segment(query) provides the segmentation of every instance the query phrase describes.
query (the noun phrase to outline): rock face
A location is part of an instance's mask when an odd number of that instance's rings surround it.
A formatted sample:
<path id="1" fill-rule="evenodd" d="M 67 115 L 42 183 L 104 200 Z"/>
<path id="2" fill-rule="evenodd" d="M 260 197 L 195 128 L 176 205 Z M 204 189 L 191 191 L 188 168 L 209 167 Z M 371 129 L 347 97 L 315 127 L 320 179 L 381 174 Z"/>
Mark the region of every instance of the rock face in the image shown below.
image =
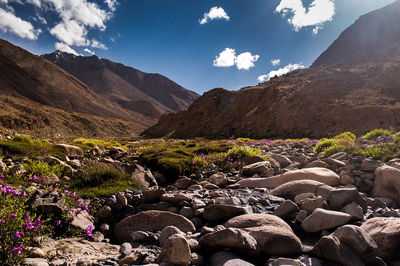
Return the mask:
<path id="1" fill-rule="evenodd" d="M 398 128 L 400 120 L 400 108 L 396 104 L 400 99 L 400 94 L 394 88 L 400 83 L 399 66 L 398 61 L 400 56 L 399 41 L 399 29 L 393 29 L 393 25 L 399 25 L 400 3 L 397 1 L 391 5 L 363 16 L 352 26 L 346 30 L 332 46 L 318 58 L 311 68 L 294 71 L 281 77 L 273 78 L 268 82 L 236 91 L 229 91 L 219 88 L 209 91 L 195 101 L 187 111 L 162 116 L 158 124 L 145 131 L 145 135 L 153 137 L 161 137 L 173 132 L 172 137 L 212 137 L 228 138 L 234 136 L 245 136 L 261 139 L 267 137 L 297 137 L 308 136 L 323 137 L 335 135 L 342 132 L 350 131 L 358 135 L 376 128 Z"/>
<path id="2" fill-rule="evenodd" d="M 370 237 L 374 240 L 378 247 L 377 251 L 377 255 L 383 259 L 387 260 L 394 259 L 400 259 L 400 252 L 399 254 L 400 246 L 400 218 L 383 218 L 373 218 L 364 223 L 361 227 Z"/>
<path id="3" fill-rule="evenodd" d="M 376 169 L 375 173 L 376 175 L 373 193 L 375 197 L 384 197 L 392 199 L 400 207 L 400 170 L 386 165 Z"/>
<path id="4" fill-rule="evenodd" d="M 172 225 L 184 232 L 194 232 L 195 228 L 192 222 L 180 215 L 168 212 L 162 211 L 147 211 L 134 215 L 130 216 L 124 219 L 115 226 L 114 231 L 115 238 L 120 242 L 130 241 L 130 233 L 137 231 L 160 231 L 166 227 Z"/>

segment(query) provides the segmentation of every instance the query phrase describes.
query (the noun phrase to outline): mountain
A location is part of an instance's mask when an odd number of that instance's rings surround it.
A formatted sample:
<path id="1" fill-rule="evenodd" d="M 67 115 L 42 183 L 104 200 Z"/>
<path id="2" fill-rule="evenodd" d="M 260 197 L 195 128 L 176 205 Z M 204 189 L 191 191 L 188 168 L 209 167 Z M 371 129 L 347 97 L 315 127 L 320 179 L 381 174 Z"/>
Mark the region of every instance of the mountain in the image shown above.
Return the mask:
<path id="1" fill-rule="evenodd" d="M 7 127 L 7 123 L 14 121 L 14 129 L 17 130 L 33 123 L 31 119 L 34 119 L 32 105 L 36 108 L 46 110 L 42 116 L 44 120 L 49 120 L 48 124 L 57 119 L 64 119 L 66 113 L 73 114 L 75 118 L 65 122 L 64 126 L 82 119 L 87 122 L 84 128 L 88 128 L 87 134 L 95 134 L 89 130 L 98 126 L 94 121 L 114 121 L 107 124 L 117 126 L 121 125 L 126 128 L 125 135 L 130 132 L 137 133 L 150 125 L 154 124 L 155 120 L 133 111 L 124 108 L 97 94 L 81 81 L 44 58 L 34 55 L 21 48 L 17 47 L 6 41 L 0 39 L 0 94 L 3 100 L 0 121 L 2 122 L 0 126 Z M 19 105 L 18 111 L 12 106 L 16 106 L 4 100 L 7 99 Z M 114 133 L 120 133 L 123 131 L 118 129 Z M 108 129 L 110 133 L 114 129 Z M 85 119 L 90 116 L 92 119 Z M 15 114 L 19 114 L 18 118 Z"/>
<path id="2" fill-rule="evenodd" d="M 124 108 L 137 112 L 154 119 L 158 119 L 164 112 L 173 112 L 185 110 L 199 95 L 192 91 L 186 89 L 165 77 L 159 74 L 149 74 L 106 59 L 102 59 L 96 56 L 83 57 L 57 51 L 51 54 L 46 54 L 41 56 L 56 64 L 88 85 L 93 91 Z"/>
<path id="3" fill-rule="evenodd" d="M 174 114 L 163 115 L 157 124 L 142 133 L 149 137 L 157 137 L 166 136 L 182 138 L 199 137 L 221 138 L 238 137 L 251 137 L 255 138 L 274 137 L 324 137 L 350 130 L 358 135 L 375 128 L 400 128 L 400 52 L 398 28 L 399 23 L 395 23 L 400 17 L 400 5 L 398 1 L 389 6 L 362 16 L 358 21 L 343 32 L 340 36 L 315 62 L 309 69 L 298 70 L 281 77 L 276 77 L 265 83 L 235 91 L 228 91 L 220 88 L 209 91 L 199 98 L 185 111 Z M 375 39 L 366 33 L 375 33 L 380 31 Z"/>

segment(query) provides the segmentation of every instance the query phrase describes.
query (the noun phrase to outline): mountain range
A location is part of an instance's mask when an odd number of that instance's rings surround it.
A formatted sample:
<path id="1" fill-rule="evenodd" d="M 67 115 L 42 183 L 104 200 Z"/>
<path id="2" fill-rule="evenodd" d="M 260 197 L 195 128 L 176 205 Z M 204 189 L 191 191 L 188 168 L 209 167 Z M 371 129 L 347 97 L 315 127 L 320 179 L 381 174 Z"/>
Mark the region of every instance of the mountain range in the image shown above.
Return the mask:
<path id="1" fill-rule="evenodd" d="M 158 123 L 144 132 L 144 136 L 153 137 L 167 136 L 180 138 L 201 137 L 218 138 L 243 137 L 263 138 L 268 137 L 326 137 L 345 131 L 352 131 L 358 135 L 375 128 L 400 128 L 400 27 L 400 0 L 390 5 L 362 16 L 341 34 L 337 40 L 307 69 L 297 70 L 280 77 L 275 77 L 267 82 L 235 91 L 230 91 L 220 88 L 209 91 L 195 101 L 187 110 L 174 114 L 166 114 L 161 117 Z"/>

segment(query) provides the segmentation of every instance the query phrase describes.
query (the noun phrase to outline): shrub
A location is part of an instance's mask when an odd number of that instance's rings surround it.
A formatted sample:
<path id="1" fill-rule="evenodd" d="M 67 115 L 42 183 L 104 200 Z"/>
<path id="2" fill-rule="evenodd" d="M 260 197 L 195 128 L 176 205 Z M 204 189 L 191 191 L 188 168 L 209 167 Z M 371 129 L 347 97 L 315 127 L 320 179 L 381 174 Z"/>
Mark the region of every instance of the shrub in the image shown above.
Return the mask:
<path id="1" fill-rule="evenodd" d="M 356 135 L 351 132 L 346 132 L 342 133 L 334 137 L 334 139 L 338 139 L 347 138 L 354 140 L 356 140 Z"/>
<path id="2" fill-rule="evenodd" d="M 41 161 L 36 161 L 28 160 L 27 162 L 23 164 L 29 175 L 36 175 L 40 177 L 47 177 L 51 175 L 53 173 L 58 176 L 61 176 L 63 172 L 64 168 L 61 164 L 60 164 L 49 165 L 48 163 Z"/>
<path id="3" fill-rule="evenodd" d="M 360 138 L 367 139 L 374 139 L 381 136 L 385 136 L 389 137 L 393 136 L 393 132 L 394 133 L 392 130 L 382 129 L 376 129 L 367 133 Z"/>
<path id="4" fill-rule="evenodd" d="M 237 145 L 235 146 L 227 152 L 227 156 L 237 159 L 243 159 L 243 158 L 256 156 L 261 157 L 263 156 L 263 154 L 261 150 L 257 148 L 246 146 L 241 146 Z"/>
<path id="5" fill-rule="evenodd" d="M 13 141 L 18 142 L 23 142 L 31 144 L 33 143 L 33 141 L 29 136 L 25 135 L 16 135 L 13 139 Z"/>
<path id="6" fill-rule="evenodd" d="M 315 146 L 314 151 L 318 153 L 322 152 L 327 148 L 331 146 L 336 144 L 336 140 L 332 139 L 323 139 Z"/>

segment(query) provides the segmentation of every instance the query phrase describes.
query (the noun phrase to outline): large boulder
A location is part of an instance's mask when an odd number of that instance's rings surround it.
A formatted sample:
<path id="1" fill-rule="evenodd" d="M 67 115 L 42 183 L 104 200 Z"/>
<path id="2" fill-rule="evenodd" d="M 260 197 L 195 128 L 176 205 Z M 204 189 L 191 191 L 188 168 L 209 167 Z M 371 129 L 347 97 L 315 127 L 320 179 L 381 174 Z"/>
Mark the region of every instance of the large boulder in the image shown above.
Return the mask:
<path id="1" fill-rule="evenodd" d="M 131 175 L 134 180 L 140 185 L 147 188 L 154 187 L 158 187 L 158 185 L 157 181 L 150 170 L 141 166 L 136 164 L 136 168 L 132 173 Z"/>
<path id="2" fill-rule="evenodd" d="M 245 256 L 251 257 L 257 255 L 257 243 L 255 239 L 248 233 L 243 230 L 235 228 L 228 228 L 226 229 L 207 234 L 200 238 L 200 244 L 210 250 L 223 250 L 228 248 L 238 254 Z"/>
<path id="3" fill-rule="evenodd" d="M 152 210 L 150 211 L 146 211 L 127 217 L 115 225 L 114 230 L 114 235 L 117 241 L 122 243 L 123 242 L 130 241 L 130 233 L 137 231 L 148 231 L 157 232 L 162 230 L 166 227 L 171 225 L 176 227 L 184 232 L 195 232 L 195 227 L 191 221 L 181 215 L 175 214 L 170 212 L 162 211 L 156 211 Z"/>
<path id="4" fill-rule="evenodd" d="M 346 205 L 353 202 L 358 202 L 360 196 L 357 189 L 355 188 L 339 188 L 329 192 L 327 200 L 330 208 L 335 210 L 339 210 Z"/>
<path id="5" fill-rule="evenodd" d="M 373 191 L 373 195 L 376 197 L 386 197 L 392 199 L 400 207 L 400 170 L 389 166 L 385 165 L 376 169 L 375 173 L 376 175 Z"/>
<path id="6" fill-rule="evenodd" d="M 270 162 L 266 161 L 261 161 L 263 162 L 259 162 L 248 165 L 243 167 L 242 170 L 242 174 L 248 176 L 252 176 L 256 174 L 260 176 L 272 176 L 275 172 Z"/>
<path id="7" fill-rule="evenodd" d="M 280 175 L 270 177 L 266 178 L 253 178 L 240 180 L 237 184 L 241 187 L 257 188 L 275 188 L 279 186 L 288 182 L 299 180 L 312 180 L 320 182 L 330 186 L 338 186 L 339 184 L 340 178 L 337 174 L 330 170 L 325 168 L 320 168 L 317 167 L 313 168 L 309 168 L 297 170 L 293 170 Z"/>
<path id="8" fill-rule="evenodd" d="M 280 154 L 271 153 L 269 156 L 280 164 L 281 167 L 284 168 L 292 164 L 293 162 L 288 158 L 287 157 Z"/>
<path id="9" fill-rule="evenodd" d="M 65 151 L 67 156 L 72 157 L 82 157 L 84 154 L 83 150 L 79 147 L 71 145 L 63 144 L 58 144 L 54 147 L 59 148 Z"/>
<path id="10" fill-rule="evenodd" d="M 300 240 L 293 232 L 290 226 L 280 218 L 276 216 L 268 214 L 248 214 L 235 217 L 225 223 L 226 227 L 240 228 L 248 232 L 257 242 L 258 249 L 262 251 L 264 254 L 273 256 L 276 255 L 290 255 L 302 253 L 302 245 Z"/>
<path id="11" fill-rule="evenodd" d="M 302 222 L 301 226 L 305 232 L 318 232 L 323 230 L 330 229 L 346 224 L 351 219 L 351 215 L 341 212 L 327 210 L 320 208 L 318 208 Z"/>
<path id="12" fill-rule="evenodd" d="M 161 263 L 163 262 L 175 265 L 180 265 L 184 266 L 189 265 L 191 258 L 191 251 L 188 242 L 184 236 L 180 234 L 176 234 L 169 237 L 165 242 L 158 257 L 158 262 Z"/>
<path id="13" fill-rule="evenodd" d="M 386 218 L 381 217 L 377 218 L 373 218 L 366 221 L 361 227 L 374 241 L 378 245 L 377 251 L 377 255 L 383 259 L 387 260 L 396 259 L 400 259 L 400 218 L 392 218 L 394 217 Z"/>
<path id="14" fill-rule="evenodd" d="M 285 198 L 294 198 L 298 195 L 305 193 L 312 193 L 318 196 L 319 195 L 323 196 L 328 194 L 330 191 L 334 190 L 334 188 L 323 183 L 317 181 L 311 180 L 298 180 L 294 181 L 291 181 L 279 186 L 271 191 L 272 195 Z"/>
<path id="15" fill-rule="evenodd" d="M 206 220 L 212 221 L 219 220 L 226 220 L 239 215 L 252 213 L 252 208 L 249 206 L 237 206 L 222 204 L 211 204 L 204 208 L 203 218 Z"/>

